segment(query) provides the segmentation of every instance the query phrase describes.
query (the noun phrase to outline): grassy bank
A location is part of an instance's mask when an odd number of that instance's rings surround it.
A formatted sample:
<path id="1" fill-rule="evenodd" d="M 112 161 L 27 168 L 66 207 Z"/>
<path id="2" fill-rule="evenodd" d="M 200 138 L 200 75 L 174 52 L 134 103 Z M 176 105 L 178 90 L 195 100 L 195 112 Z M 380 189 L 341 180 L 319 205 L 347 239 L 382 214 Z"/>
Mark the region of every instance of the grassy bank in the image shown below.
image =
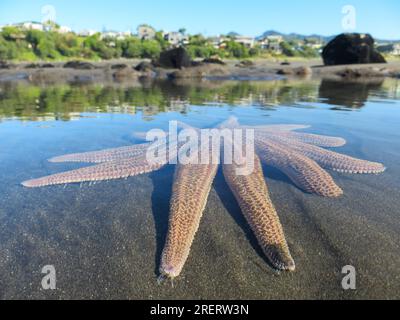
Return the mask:
<path id="1" fill-rule="evenodd" d="M 132 59 L 153 59 L 158 57 L 162 51 L 167 49 L 171 46 L 164 38 L 162 32 L 157 32 L 155 38 L 151 40 L 142 40 L 134 36 L 128 36 L 122 39 L 107 37 L 98 33 L 91 36 L 83 37 L 71 32 L 64 34 L 54 31 L 24 30 L 16 27 L 4 27 L 0 33 L 0 60 L 15 61 L 27 61 L 31 62 L 42 61 L 64 61 L 74 59 L 80 59 L 94 61 L 123 58 Z M 189 43 L 184 46 L 192 58 L 207 58 L 215 56 L 225 59 L 284 58 L 314 58 L 319 56 L 318 51 L 305 46 L 295 51 L 288 43 L 282 43 L 283 54 L 277 55 L 270 51 L 262 49 L 258 46 L 249 48 L 242 44 L 235 42 L 233 38 L 229 38 L 220 48 L 215 48 L 208 39 L 200 35 L 189 36 Z"/>

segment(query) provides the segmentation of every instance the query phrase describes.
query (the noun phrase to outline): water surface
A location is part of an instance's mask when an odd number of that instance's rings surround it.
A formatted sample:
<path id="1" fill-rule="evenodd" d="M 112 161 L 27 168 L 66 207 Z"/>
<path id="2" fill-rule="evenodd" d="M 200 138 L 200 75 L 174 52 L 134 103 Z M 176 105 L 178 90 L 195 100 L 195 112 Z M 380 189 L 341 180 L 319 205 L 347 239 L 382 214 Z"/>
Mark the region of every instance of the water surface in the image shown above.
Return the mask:
<path id="1" fill-rule="evenodd" d="M 16 82 L 0 86 L 0 298 L 69 299 L 91 298 L 112 299 L 215 299 L 320 299 L 400 298 L 400 217 L 400 81 L 388 79 L 368 82 L 344 82 L 312 80 L 253 82 L 144 83 L 137 85 L 74 84 L 42 87 Z M 81 167 L 81 164 L 56 164 L 45 161 L 53 156 L 129 145 L 138 142 L 132 133 L 156 128 L 168 129 L 168 120 L 180 120 L 202 128 L 213 127 L 230 116 L 236 116 L 242 124 L 306 124 L 312 126 L 307 132 L 344 137 L 349 143 L 336 151 L 360 158 L 384 163 L 388 169 L 383 175 L 351 175 L 332 173 L 335 180 L 344 190 L 344 196 L 338 199 L 327 199 L 303 193 L 276 169 L 264 167 L 271 196 L 281 218 L 297 267 L 294 274 L 278 274 L 269 268 L 220 171 L 215 181 L 198 234 L 183 273 L 173 288 L 168 284 L 157 286 L 157 271 L 166 233 L 174 168 L 170 166 L 151 174 L 92 185 L 57 186 L 38 189 L 25 189 L 19 184 L 25 180 Z M 50 292 L 41 289 L 41 268 L 46 265 L 54 265 L 57 271 L 57 290 Z M 341 286 L 342 266 L 353 265 L 357 271 L 357 291 L 344 291 Z"/>

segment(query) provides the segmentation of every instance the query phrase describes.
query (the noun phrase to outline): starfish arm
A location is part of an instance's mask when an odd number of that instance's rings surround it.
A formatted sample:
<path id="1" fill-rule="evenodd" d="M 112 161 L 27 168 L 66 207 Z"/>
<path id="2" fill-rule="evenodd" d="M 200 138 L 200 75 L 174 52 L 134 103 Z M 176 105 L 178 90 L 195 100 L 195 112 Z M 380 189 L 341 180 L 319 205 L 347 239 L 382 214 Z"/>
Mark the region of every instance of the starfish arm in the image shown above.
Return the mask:
<path id="1" fill-rule="evenodd" d="M 146 153 L 146 152 L 151 145 L 152 144 L 147 143 L 117 148 L 103 150 L 99 151 L 91 152 L 70 154 L 52 158 L 48 160 L 53 163 L 70 162 L 74 162 L 97 163 L 112 162 L 118 160 L 129 158 L 142 155 Z"/>
<path id="2" fill-rule="evenodd" d="M 162 277 L 175 278 L 179 276 L 189 255 L 190 249 L 199 226 L 207 201 L 212 184 L 217 171 L 218 165 L 214 164 L 206 165 L 196 164 L 183 165 L 179 164 L 176 169 L 171 202 L 170 211 L 169 228 L 165 247 L 163 251 L 160 268 L 160 273 Z"/>
<path id="3" fill-rule="evenodd" d="M 333 137 L 313 134 L 296 132 L 284 132 L 282 133 L 276 133 L 277 136 L 281 136 L 286 139 L 305 143 L 321 147 L 327 147 L 332 148 L 344 146 L 346 144 L 346 140 L 342 138 L 338 137 Z"/>
<path id="4" fill-rule="evenodd" d="M 278 139 L 284 146 L 309 158 L 315 161 L 324 168 L 333 170 L 339 172 L 358 174 L 372 174 L 370 173 L 378 174 L 384 172 L 386 169 L 383 164 L 359 159 L 344 155 L 312 145 L 284 138 Z"/>
<path id="5" fill-rule="evenodd" d="M 52 185 L 67 184 L 83 182 L 98 181 L 126 178 L 135 176 L 146 173 L 152 172 L 158 170 L 164 166 L 167 162 L 159 163 L 149 163 L 143 158 L 135 157 L 112 162 L 105 163 L 66 172 L 56 174 L 23 182 L 22 185 L 30 188 L 47 186 Z"/>
<path id="6" fill-rule="evenodd" d="M 336 184 L 331 176 L 314 161 L 295 151 L 285 147 L 273 141 L 265 141 L 257 139 L 256 142 L 256 149 L 261 159 L 268 164 L 275 167 L 287 175 L 298 187 L 307 192 L 316 194 L 327 197 L 338 197 L 342 195 L 343 191 Z"/>
<path id="7" fill-rule="evenodd" d="M 227 164 L 223 166 L 223 173 L 228 184 L 238 202 L 245 217 L 252 229 L 264 253 L 274 267 L 279 270 L 284 270 L 295 271 L 295 264 L 291 256 L 279 218 L 270 198 L 266 183 L 264 177 L 259 158 L 256 155 L 254 169 L 252 173 L 246 176 L 237 174 L 238 165 L 232 164 Z"/>

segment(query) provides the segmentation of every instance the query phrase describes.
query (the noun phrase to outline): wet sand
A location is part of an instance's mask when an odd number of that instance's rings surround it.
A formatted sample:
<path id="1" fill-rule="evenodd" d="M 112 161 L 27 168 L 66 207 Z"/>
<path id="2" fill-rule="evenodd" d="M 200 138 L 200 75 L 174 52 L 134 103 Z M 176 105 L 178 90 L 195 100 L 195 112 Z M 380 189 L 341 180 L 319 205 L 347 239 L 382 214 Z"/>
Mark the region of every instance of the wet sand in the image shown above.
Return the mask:
<path id="1" fill-rule="evenodd" d="M 291 109 L 292 117 L 301 124 L 307 122 L 313 125 L 311 132 L 345 137 L 349 143 L 338 152 L 370 160 L 383 162 L 389 170 L 383 175 L 350 175 L 333 173 L 333 177 L 344 190 L 344 196 L 338 199 L 327 199 L 303 193 L 275 169 L 266 167 L 265 172 L 272 199 L 281 218 L 297 268 L 296 272 L 278 274 L 269 267 L 220 172 L 217 177 L 210 195 L 201 225 L 182 275 L 171 287 L 171 283 L 157 284 L 158 267 L 167 229 L 168 213 L 174 167 L 168 167 L 158 172 L 133 178 L 90 185 L 57 186 L 39 189 L 24 189 L 19 183 L 29 178 L 80 167 L 74 164 L 55 164 L 44 161 L 52 156 L 74 151 L 96 150 L 128 143 L 123 137 L 132 131 L 130 120 L 114 119 L 106 131 L 99 129 L 108 121 L 87 119 L 71 124 L 56 122 L 53 127 L 42 129 L 32 123 L 27 123 L 22 131 L 14 123 L 4 123 L 0 129 L 2 134 L 13 136 L 13 140 L 1 141 L 0 170 L 1 174 L 0 197 L 0 299 L 399 299 L 400 285 L 399 277 L 400 221 L 399 217 L 400 193 L 399 134 L 394 122 L 399 118 L 397 105 L 375 105 L 367 119 L 362 112 L 326 112 L 324 121 L 300 109 Z M 41 267 L 53 264 L 57 271 L 57 290 L 50 292 L 41 290 Z M 344 291 L 341 286 L 341 268 L 346 265 L 353 265 L 357 271 L 357 291 Z M 235 112 L 243 122 L 252 120 L 244 108 Z M 288 116 L 275 110 L 273 120 L 281 122 Z M 264 116 L 272 113 L 266 110 Z"/>

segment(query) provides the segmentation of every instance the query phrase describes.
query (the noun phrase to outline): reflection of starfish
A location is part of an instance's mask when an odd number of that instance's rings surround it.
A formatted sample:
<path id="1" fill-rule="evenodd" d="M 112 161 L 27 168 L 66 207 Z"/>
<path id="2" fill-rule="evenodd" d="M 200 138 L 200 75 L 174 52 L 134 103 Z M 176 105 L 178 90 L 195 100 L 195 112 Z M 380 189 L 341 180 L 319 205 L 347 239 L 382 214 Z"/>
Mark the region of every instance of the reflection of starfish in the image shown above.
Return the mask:
<path id="1" fill-rule="evenodd" d="M 350 173 L 382 173 L 385 169 L 382 164 L 357 159 L 326 150 L 320 147 L 339 147 L 346 143 L 344 139 L 296 132 L 294 130 L 307 128 L 306 126 L 284 125 L 271 125 L 258 127 L 240 127 L 255 129 L 255 137 L 256 153 L 253 172 L 246 176 L 237 175 L 236 170 L 240 167 L 235 164 L 223 164 L 223 173 L 259 243 L 274 268 L 281 270 L 295 270 L 295 265 L 290 253 L 279 218 L 269 197 L 260 161 L 277 168 L 287 175 L 297 186 L 305 191 L 328 197 L 339 197 L 343 192 L 323 168 Z M 210 190 L 218 168 L 218 164 L 177 164 L 171 202 L 169 229 L 159 273 L 164 277 L 176 278 L 180 274 L 187 259 L 205 207 Z M 146 156 L 150 143 L 95 152 L 68 155 L 49 159 L 53 162 L 78 162 L 97 163 L 97 165 L 24 182 L 24 187 L 39 187 L 52 185 L 126 178 L 158 170 L 168 163 L 147 163 Z M 237 121 L 233 119 L 223 124 L 221 128 L 239 128 Z"/>

